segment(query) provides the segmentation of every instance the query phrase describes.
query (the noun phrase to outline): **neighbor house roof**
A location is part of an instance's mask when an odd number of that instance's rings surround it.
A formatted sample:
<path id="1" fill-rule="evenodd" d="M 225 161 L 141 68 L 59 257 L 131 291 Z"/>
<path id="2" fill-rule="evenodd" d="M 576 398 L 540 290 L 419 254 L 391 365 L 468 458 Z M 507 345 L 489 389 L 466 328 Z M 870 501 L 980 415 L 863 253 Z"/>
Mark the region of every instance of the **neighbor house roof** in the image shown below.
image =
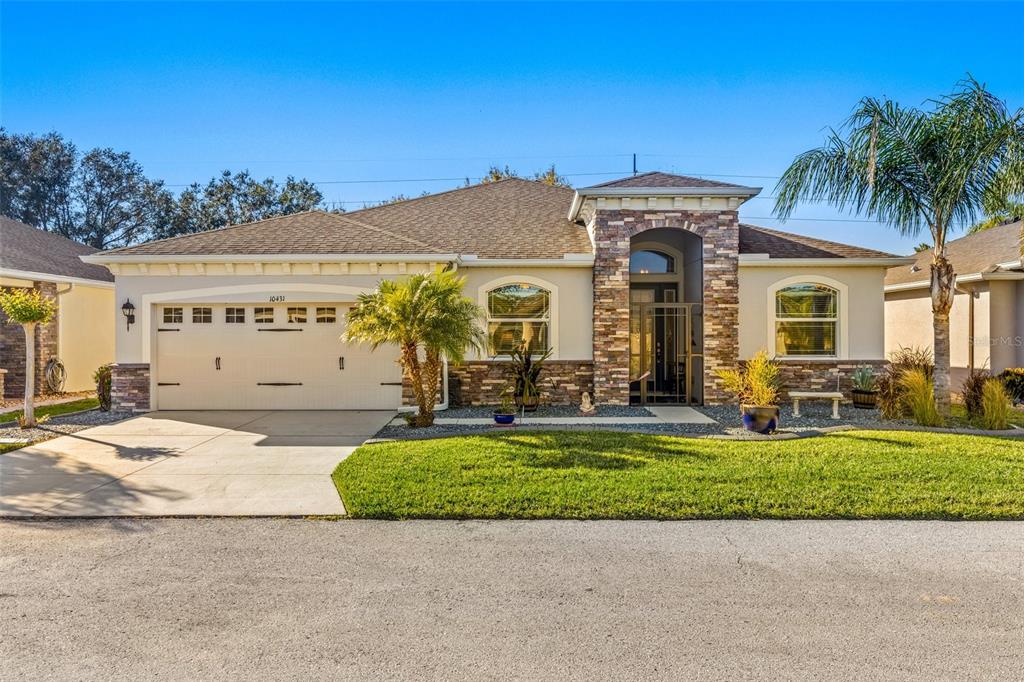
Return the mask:
<path id="1" fill-rule="evenodd" d="M 0 269 L 6 276 L 17 277 L 19 272 L 24 279 L 47 279 L 41 275 L 64 279 L 80 279 L 113 282 L 113 276 L 107 268 L 82 262 L 78 256 L 95 253 L 96 249 L 0 215 Z"/>
<path id="2" fill-rule="evenodd" d="M 946 246 L 947 257 L 958 277 L 994 272 L 1000 264 L 1015 263 L 1017 269 L 1021 269 L 1021 242 L 1022 220 L 977 232 L 949 242 Z M 911 256 L 916 259 L 911 265 L 889 268 L 885 281 L 886 287 L 929 282 L 932 253 L 930 249 Z"/>
<path id="3" fill-rule="evenodd" d="M 599 188 L 726 188 L 749 189 L 744 186 L 705 179 L 696 177 L 672 174 L 654 171 L 602 183 L 594 185 L 586 189 Z"/>
<path id="4" fill-rule="evenodd" d="M 862 259 L 867 258 L 897 258 L 895 255 L 879 251 L 766 228 L 742 223 L 739 227 L 739 254 L 766 254 L 771 258 L 801 258 L 806 259 L 829 258 Z"/>
<path id="5" fill-rule="evenodd" d="M 481 258 L 549 259 L 571 254 L 589 253 L 593 250 L 585 228 L 569 221 L 565 214 L 573 196 L 573 190 L 522 179 L 512 178 L 341 214 L 313 211 L 142 244 L 107 252 L 114 255 L 410 254 L 447 254 L 476 255 Z"/>

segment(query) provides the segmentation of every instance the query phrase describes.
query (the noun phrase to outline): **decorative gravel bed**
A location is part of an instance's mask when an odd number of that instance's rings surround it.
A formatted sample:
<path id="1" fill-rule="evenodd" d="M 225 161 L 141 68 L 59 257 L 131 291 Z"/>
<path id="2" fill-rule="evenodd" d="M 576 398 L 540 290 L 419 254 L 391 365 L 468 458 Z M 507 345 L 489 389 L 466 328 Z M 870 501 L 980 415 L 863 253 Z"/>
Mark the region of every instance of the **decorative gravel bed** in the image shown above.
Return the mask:
<path id="1" fill-rule="evenodd" d="M 767 436 L 749 432 L 742 427 L 738 407 L 734 405 L 702 406 L 694 409 L 716 420 L 716 424 L 684 424 L 558 425 L 530 424 L 530 417 L 561 417 L 584 416 L 574 406 L 542 406 L 523 422 L 511 427 L 500 427 L 493 425 L 436 425 L 426 428 L 410 428 L 404 425 L 388 425 L 376 434 L 376 439 L 422 439 L 493 432 L 525 430 L 592 431 L 619 431 L 699 437 L 726 437 L 732 439 L 764 440 L 810 436 L 839 428 L 868 428 L 914 426 L 910 420 L 882 420 L 877 410 L 858 409 L 850 405 L 840 405 L 840 420 L 832 420 L 832 401 L 804 401 L 801 406 L 801 416 L 794 419 L 791 405 L 780 406 L 780 430 L 775 436 Z M 630 406 L 599 406 L 596 414 L 585 416 L 618 417 L 648 417 L 653 416 L 646 408 Z M 460 407 L 436 413 L 438 417 L 455 418 L 489 418 L 493 412 L 493 407 Z"/>
<path id="2" fill-rule="evenodd" d="M 32 429 L 22 429 L 16 426 L 12 427 L 0 428 L 0 439 L 12 439 L 35 443 L 90 428 L 119 421 L 131 417 L 131 413 L 123 412 L 104 412 L 97 409 L 84 412 L 54 417 Z"/>

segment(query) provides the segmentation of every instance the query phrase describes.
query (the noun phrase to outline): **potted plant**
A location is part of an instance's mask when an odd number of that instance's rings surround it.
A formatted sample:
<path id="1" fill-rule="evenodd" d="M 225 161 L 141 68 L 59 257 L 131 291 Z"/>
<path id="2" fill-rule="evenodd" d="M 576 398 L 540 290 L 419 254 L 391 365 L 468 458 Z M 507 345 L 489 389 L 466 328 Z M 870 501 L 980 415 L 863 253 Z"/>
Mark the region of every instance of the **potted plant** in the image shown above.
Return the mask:
<path id="1" fill-rule="evenodd" d="M 540 354 L 535 354 L 530 344 L 524 342 L 511 350 L 508 374 L 516 406 L 523 408 L 526 412 L 535 412 L 540 402 L 539 378 L 543 368 L 543 363 L 551 354 L 552 350 L 546 350 Z"/>
<path id="2" fill-rule="evenodd" d="M 506 392 L 499 407 L 495 409 L 493 415 L 495 423 L 499 425 L 510 425 L 514 423 L 516 412 L 516 407 L 511 396 Z"/>
<path id="3" fill-rule="evenodd" d="M 748 430 L 763 434 L 773 433 L 778 428 L 780 413 L 778 403 L 781 385 L 779 366 L 769 358 L 767 351 L 761 350 L 748 360 L 741 369 L 723 370 L 718 373 L 724 384 L 725 389 L 735 395 L 739 399 L 743 425 Z"/>
<path id="4" fill-rule="evenodd" d="M 872 409 L 876 406 L 877 398 L 876 379 L 872 368 L 865 366 L 857 368 L 851 375 L 853 403 L 855 407 L 865 409 Z"/>

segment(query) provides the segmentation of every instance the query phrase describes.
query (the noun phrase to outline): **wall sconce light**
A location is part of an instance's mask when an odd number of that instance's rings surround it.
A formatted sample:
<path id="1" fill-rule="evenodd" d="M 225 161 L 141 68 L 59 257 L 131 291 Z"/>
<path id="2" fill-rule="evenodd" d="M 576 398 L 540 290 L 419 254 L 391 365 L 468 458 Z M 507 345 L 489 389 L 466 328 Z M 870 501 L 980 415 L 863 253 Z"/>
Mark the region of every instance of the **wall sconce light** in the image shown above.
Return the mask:
<path id="1" fill-rule="evenodd" d="M 135 314 L 134 316 L 135 306 L 127 299 L 121 308 L 122 312 L 126 319 L 127 323 L 126 329 L 130 331 L 130 327 L 135 321 Z"/>

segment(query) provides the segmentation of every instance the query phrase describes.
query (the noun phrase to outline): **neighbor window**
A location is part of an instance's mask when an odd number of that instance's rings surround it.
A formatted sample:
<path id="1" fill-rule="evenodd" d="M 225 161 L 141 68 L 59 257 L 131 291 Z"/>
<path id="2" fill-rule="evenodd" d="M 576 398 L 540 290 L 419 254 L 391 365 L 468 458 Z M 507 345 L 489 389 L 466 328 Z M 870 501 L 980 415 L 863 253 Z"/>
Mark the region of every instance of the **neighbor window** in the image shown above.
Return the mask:
<path id="1" fill-rule="evenodd" d="M 515 283 L 501 286 L 488 292 L 487 300 L 488 332 L 491 355 L 507 355 L 515 348 L 523 344 L 527 345 L 537 354 L 549 349 L 550 299 L 550 292 L 538 286 L 526 283 Z"/>
<path id="2" fill-rule="evenodd" d="M 675 272 L 675 259 L 671 256 L 662 252 L 653 250 L 640 250 L 632 253 L 630 257 L 630 273 L 637 274 L 670 274 Z"/>
<path id="3" fill-rule="evenodd" d="M 316 323 L 336 323 L 336 307 L 316 307 Z"/>
<path id="4" fill-rule="evenodd" d="M 212 308 L 208 307 L 192 307 L 192 323 L 212 323 Z"/>
<path id="5" fill-rule="evenodd" d="M 225 319 L 226 323 L 245 323 L 245 307 L 227 307 L 225 310 Z"/>
<path id="6" fill-rule="evenodd" d="M 254 323 L 274 323 L 274 307 L 254 307 Z"/>
<path id="7" fill-rule="evenodd" d="M 777 356 L 837 356 L 838 291 L 822 284 L 802 283 L 781 288 L 775 295 L 775 343 Z"/>
<path id="8" fill-rule="evenodd" d="M 169 324 L 177 324 L 183 322 L 183 308 L 179 307 L 165 307 L 163 310 L 163 322 Z"/>
<path id="9" fill-rule="evenodd" d="M 302 324 L 307 322 L 307 307 L 287 307 L 287 323 L 297 323 Z"/>

